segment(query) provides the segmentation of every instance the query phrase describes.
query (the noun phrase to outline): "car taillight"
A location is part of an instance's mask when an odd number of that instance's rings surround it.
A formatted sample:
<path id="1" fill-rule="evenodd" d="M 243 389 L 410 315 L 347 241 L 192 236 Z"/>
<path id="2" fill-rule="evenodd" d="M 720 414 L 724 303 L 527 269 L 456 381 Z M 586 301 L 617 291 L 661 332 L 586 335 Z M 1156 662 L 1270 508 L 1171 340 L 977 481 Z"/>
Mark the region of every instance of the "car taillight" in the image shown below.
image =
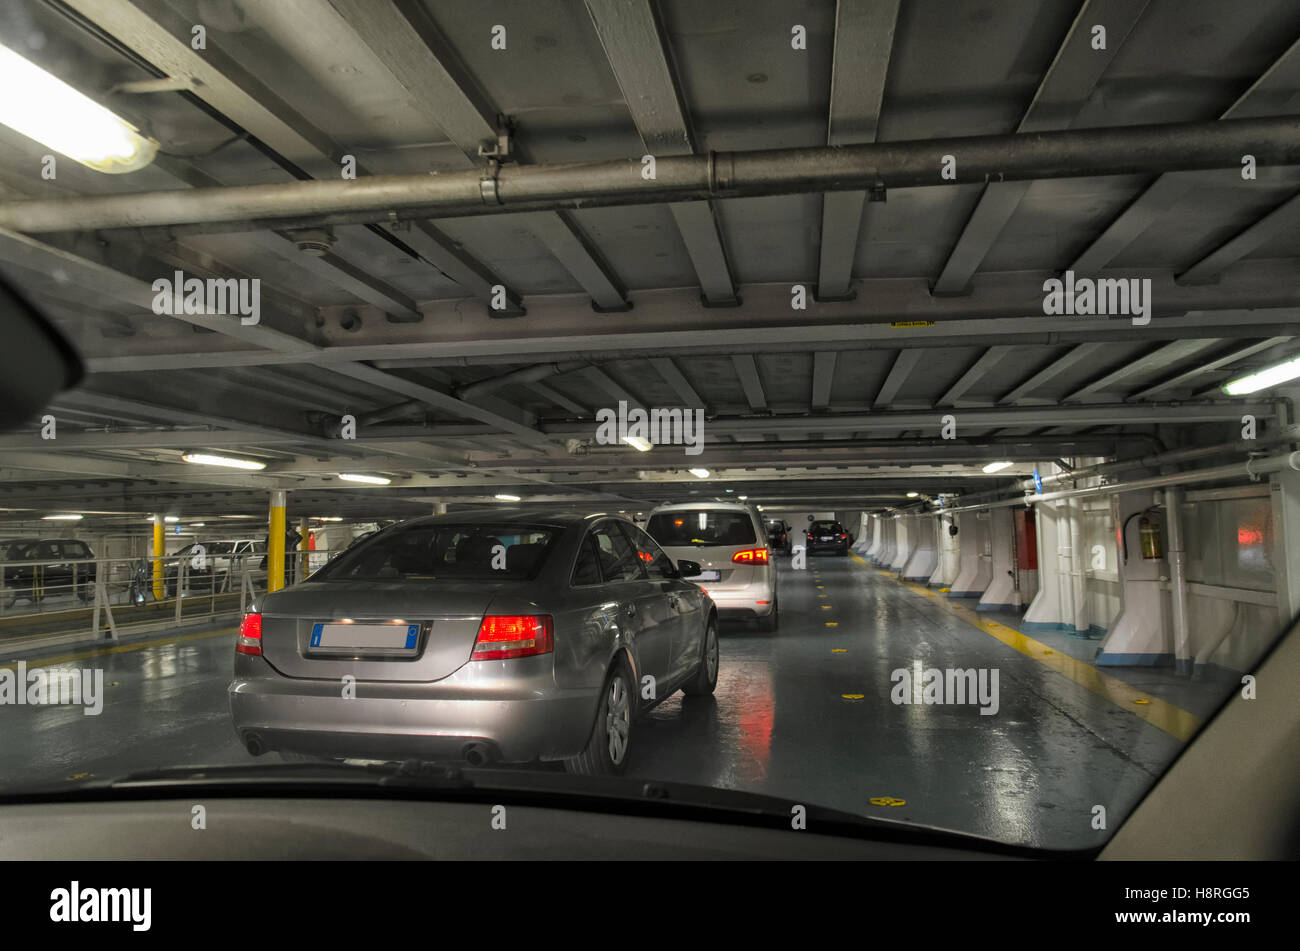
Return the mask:
<path id="1" fill-rule="evenodd" d="M 765 548 L 752 549 L 739 551 L 733 555 L 732 560 L 735 563 L 750 564 L 769 564 L 769 550 Z"/>
<path id="2" fill-rule="evenodd" d="M 242 619 L 237 640 L 236 649 L 237 653 L 262 657 L 261 624 L 262 617 L 260 613 L 245 614 Z"/>
<path id="3" fill-rule="evenodd" d="M 482 620 L 470 661 L 519 658 L 553 652 L 553 621 L 550 615 L 538 616 L 485 616 Z"/>
<path id="4" fill-rule="evenodd" d="M 839 537 L 842 539 L 847 539 L 847 533 L 841 533 Z"/>

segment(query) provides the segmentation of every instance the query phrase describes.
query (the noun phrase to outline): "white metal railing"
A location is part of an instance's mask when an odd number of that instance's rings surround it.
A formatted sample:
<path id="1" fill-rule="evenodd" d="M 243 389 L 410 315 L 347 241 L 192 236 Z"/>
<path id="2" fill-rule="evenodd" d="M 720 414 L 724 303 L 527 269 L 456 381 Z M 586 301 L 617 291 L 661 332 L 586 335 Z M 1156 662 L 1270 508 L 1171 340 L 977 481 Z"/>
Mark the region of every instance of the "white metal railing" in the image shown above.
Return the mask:
<path id="1" fill-rule="evenodd" d="M 89 630 L 99 633 L 105 629 L 114 638 L 120 625 L 190 620 L 213 615 L 242 612 L 267 586 L 266 553 L 256 552 L 233 555 L 209 554 L 77 559 L 0 560 L 0 639 L 21 634 Z M 285 552 L 285 587 L 305 577 L 311 556 L 318 552 L 291 550 Z M 155 589 L 154 567 L 161 562 L 161 576 Z"/>

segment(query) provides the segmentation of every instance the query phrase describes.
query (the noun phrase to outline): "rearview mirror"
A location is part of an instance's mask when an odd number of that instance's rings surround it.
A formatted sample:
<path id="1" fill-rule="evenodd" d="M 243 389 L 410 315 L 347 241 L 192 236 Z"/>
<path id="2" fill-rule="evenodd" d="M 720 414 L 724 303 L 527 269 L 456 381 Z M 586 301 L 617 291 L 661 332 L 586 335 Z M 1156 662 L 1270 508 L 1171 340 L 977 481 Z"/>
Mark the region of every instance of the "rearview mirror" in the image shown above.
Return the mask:
<path id="1" fill-rule="evenodd" d="M 702 573 L 702 566 L 697 562 L 686 560 L 678 560 L 677 565 L 680 575 L 685 578 L 697 576 Z"/>
<path id="2" fill-rule="evenodd" d="M 0 279 L 0 325 L 5 328 L 5 346 L 0 348 L 0 431 L 12 429 L 27 421 L 47 405 L 56 394 L 80 382 L 85 370 L 80 358 L 70 345 L 39 312 L 4 281 Z"/>

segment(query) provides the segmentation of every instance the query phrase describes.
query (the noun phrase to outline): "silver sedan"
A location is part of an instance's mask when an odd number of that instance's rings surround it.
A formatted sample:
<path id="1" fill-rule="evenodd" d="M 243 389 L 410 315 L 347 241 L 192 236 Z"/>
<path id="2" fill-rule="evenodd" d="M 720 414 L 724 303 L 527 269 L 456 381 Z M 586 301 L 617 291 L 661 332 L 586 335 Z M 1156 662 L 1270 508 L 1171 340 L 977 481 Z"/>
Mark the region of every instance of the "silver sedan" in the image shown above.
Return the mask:
<path id="1" fill-rule="evenodd" d="M 470 765 L 560 760 L 574 773 L 619 773 L 627 762 L 637 717 L 678 690 L 690 695 L 712 694 L 720 668 L 716 609 L 706 593 L 682 577 L 700 572 L 697 563 L 673 563 L 649 535 L 625 519 L 604 515 L 518 509 L 421 518 L 391 527 L 346 550 L 301 584 L 259 598 L 241 624 L 229 697 L 234 728 L 244 746 L 255 755 L 275 750 L 288 758 L 461 761 Z"/>

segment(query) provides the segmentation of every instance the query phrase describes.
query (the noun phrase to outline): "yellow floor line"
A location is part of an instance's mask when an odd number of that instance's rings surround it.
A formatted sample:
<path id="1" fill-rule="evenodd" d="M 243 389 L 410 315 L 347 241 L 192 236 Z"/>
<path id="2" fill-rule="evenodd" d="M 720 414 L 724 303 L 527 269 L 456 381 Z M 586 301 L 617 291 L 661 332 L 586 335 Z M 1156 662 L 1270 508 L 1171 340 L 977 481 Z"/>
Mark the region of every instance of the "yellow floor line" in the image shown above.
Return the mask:
<path id="1" fill-rule="evenodd" d="M 1201 725 L 1201 719 L 1186 710 L 1147 694 L 1123 681 L 1102 673 L 1095 666 L 1048 647 L 1042 643 L 1006 625 L 960 610 L 960 606 L 950 604 L 936 592 L 922 586 L 900 581 L 900 585 L 928 599 L 967 623 L 1077 683 L 1121 708 L 1180 740 L 1188 741 Z M 874 569 L 878 574 L 898 581 L 891 572 Z M 869 563 L 855 554 L 854 561 L 870 568 Z"/>
<path id="2" fill-rule="evenodd" d="M 238 627 L 214 631 L 205 632 L 93 649 L 77 653 L 50 658 L 42 658 L 24 662 L 28 669 L 70 662 L 104 655 L 136 651 L 174 643 L 179 643 L 206 638 L 237 633 Z M 16 663 L 0 664 L 0 669 L 16 670 Z"/>

